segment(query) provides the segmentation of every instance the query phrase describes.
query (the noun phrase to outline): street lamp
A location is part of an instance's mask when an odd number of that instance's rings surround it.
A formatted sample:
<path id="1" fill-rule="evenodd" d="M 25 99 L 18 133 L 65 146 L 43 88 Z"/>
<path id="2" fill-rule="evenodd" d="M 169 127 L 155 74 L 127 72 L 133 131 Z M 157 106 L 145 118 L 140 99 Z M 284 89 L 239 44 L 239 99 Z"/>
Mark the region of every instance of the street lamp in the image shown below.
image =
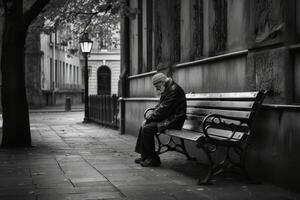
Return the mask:
<path id="1" fill-rule="evenodd" d="M 83 55 L 85 58 L 85 71 L 84 69 L 85 75 L 84 73 L 85 81 L 85 113 L 83 122 L 86 123 L 89 121 L 89 110 L 88 93 L 88 55 L 91 51 L 93 43 L 92 40 L 89 39 L 88 33 L 84 33 L 81 38 L 79 42 L 80 43 L 81 51 Z"/>

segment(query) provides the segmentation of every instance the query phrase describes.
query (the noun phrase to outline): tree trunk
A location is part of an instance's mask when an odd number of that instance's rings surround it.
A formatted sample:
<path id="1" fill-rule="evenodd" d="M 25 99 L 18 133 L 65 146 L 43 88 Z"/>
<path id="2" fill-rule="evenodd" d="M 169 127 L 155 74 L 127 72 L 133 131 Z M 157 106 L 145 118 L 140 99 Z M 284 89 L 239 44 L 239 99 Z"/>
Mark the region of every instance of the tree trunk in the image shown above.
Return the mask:
<path id="1" fill-rule="evenodd" d="M 3 36 L 4 29 L 4 25 L 5 15 L 2 13 L 4 13 L 3 0 L 0 0 L 0 67 L 1 65 L 2 46 Z M 1 76 L 0 79 L 1 81 Z"/>
<path id="2" fill-rule="evenodd" d="M 28 106 L 26 95 L 24 65 L 24 49 L 26 34 L 24 29 L 23 6 L 23 0 L 18 0 L 10 1 L 6 1 L 4 30 L 2 44 L 2 57 L 1 61 L 2 79 L 2 97 L 3 119 L 3 131 L 2 146 L 6 147 L 27 146 L 31 146 L 31 140 L 29 119 Z"/>

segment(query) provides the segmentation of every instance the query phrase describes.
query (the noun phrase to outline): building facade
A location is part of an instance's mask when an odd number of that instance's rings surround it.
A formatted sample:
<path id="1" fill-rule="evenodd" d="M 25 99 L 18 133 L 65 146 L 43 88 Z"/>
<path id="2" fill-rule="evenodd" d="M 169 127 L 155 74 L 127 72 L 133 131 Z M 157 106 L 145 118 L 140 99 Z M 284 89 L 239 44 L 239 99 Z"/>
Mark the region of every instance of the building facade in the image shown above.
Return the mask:
<path id="1" fill-rule="evenodd" d="M 151 82 L 152 75 L 158 71 L 162 71 L 179 83 L 186 92 L 234 92 L 264 90 L 273 90 L 273 95 L 266 98 L 253 135 L 253 143 L 249 151 L 249 167 L 252 173 L 267 181 L 290 188 L 298 190 L 300 177 L 298 171 L 300 164 L 299 146 L 300 142 L 300 127 L 298 122 L 300 118 L 300 18 L 299 12 L 300 2 L 295 0 L 256 0 L 252 1 L 242 0 L 128 0 L 127 2 L 132 12 L 130 16 L 123 19 L 121 25 L 122 29 L 121 36 L 122 47 L 121 56 L 121 76 L 120 93 L 123 98 L 121 118 L 121 133 L 138 134 L 139 126 L 143 119 L 143 113 L 145 109 L 156 104 L 157 100 Z M 190 152 L 195 154 L 197 150 L 189 145 Z"/>
<path id="2" fill-rule="evenodd" d="M 56 33 L 48 34 L 36 32 L 29 32 L 26 44 L 26 77 L 27 97 L 30 107 L 38 107 L 56 105 L 64 105 L 66 97 L 71 97 L 71 104 L 80 104 L 84 102 L 83 94 L 84 90 L 84 74 L 85 64 L 79 48 L 79 41 L 73 40 L 68 40 L 68 28 L 56 30 Z M 102 45 L 93 37 L 93 48 L 88 58 L 89 90 L 89 95 L 100 94 L 118 94 L 118 83 L 120 72 L 120 50 L 119 46 L 113 47 Z"/>
<path id="3" fill-rule="evenodd" d="M 30 107 L 37 107 L 53 105 L 61 105 L 65 104 L 65 99 L 70 96 L 72 104 L 78 104 L 82 103 L 83 88 L 83 71 L 80 62 L 78 44 L 71 41 L 65 42 L 63 39 L 64 32 L 61 30 L 51 34 L 46 34 L 38 32 L 32 32 L 28 34 L 26 45 L 26 55 L 25 62 L 26 76 L 27 98 Z"/>
<path id="4" fill-rule="evenodd" d="M 120 46 L 113 47 L 109 47 L 101 45 L 96 39 L 92 39 L 93 41 L 93 45 L 92 50 L 88 58 L 89 82 L 89 95 L 109 94 L 110 95 L 114 94 L 118 94 L 118 84 L 120 72 Z M 84 61 L 81 56 L 81 65 L 84 69 Z"/>

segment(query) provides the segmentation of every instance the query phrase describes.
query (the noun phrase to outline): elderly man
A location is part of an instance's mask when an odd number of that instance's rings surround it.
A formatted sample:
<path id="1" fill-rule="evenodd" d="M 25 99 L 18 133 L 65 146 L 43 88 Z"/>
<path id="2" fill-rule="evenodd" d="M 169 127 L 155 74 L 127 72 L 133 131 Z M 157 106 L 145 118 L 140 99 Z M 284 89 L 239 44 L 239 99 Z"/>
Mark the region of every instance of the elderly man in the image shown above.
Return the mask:
<path id="1" fill-rule="evenodd" d="M 140 158 L 135 159 L 135 163 L 142 164 L 140 165 L 144 167 L 151 166 L 160 166 L 161 162 L 159 157 L 155 151 L 155 146 L 154 135 L 158 132 L 162 132 L 166 129 L 181 129 L 186 118 L 186 101 L 185 94 L 182 88 L 177 84 L 173 80 L 162 73 L 156 73 L 152 78 L 152 82 L 157 92 L 160 96 L 160 100 L 151 114 L 147 116 L 140 129 L 139 135 L 136 144 L 135 152 L 142 154 Z"/>

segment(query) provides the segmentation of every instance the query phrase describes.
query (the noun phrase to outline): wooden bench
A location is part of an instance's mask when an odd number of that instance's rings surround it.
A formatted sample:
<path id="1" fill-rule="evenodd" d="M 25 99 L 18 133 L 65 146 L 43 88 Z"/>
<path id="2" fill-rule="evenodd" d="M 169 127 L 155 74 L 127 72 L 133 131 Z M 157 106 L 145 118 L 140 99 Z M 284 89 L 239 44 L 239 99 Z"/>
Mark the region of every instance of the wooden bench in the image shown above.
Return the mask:
<path id="1" fill-rule="evenodd" d="M 160 154 L 169 151 L 176 151 L 181 153 L 191 160 L 196 159 L 189 155 L 186 149 L 184 140 L 194 141 L 197 148 L 201 148 L 208 158 L 208 170 L 205 177 L 199 177 L 198 184 L 205 184 L 209 183 L 212 177 L 230 168 L 235 167 L 239 168 L 244 175 L 249 179 L 245 166 L 245 152 L 248 137 L 253 131 L 253 127 L 255 120 L 267 91 L 261 91 L 259 92 L 247 92 L 225 93 L 192 93 L 186 94 L 187 102 L 187 117 L 182 130 L 167 130 L 162 133 L 156 133 L 157 147 L 157 153 Z M 226 151 L 223 159 L 216 159 L 211 155 L 219 149 L 223 152 L 222 147 Z M 168 141 L 164 142 L 160 139 L 162 135 L 168 136 Z M 144 117 L 148 114 L 153 108 L 145 110 Z"/>

